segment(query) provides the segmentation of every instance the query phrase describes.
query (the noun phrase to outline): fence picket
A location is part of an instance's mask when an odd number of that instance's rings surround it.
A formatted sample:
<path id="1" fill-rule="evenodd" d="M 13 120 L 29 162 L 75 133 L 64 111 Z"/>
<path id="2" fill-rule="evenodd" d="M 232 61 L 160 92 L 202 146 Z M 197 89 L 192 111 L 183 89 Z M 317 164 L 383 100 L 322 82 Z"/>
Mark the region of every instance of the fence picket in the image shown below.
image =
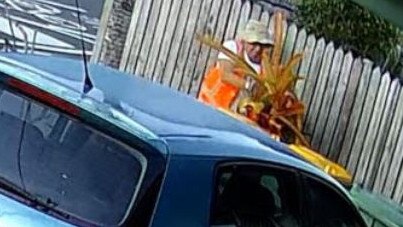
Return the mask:
<path id="1" fill-rule="evenodd" d="M 345 92 L 340 113 L 339 114 L 334 135 L 333 136 L 329 151 L 328 156 L 331 160 L 337 160 L 341 149 L 344 138 L 348 125 L 349 118 L 352 111 L 354 100 L 356 98 L 356 94 L 359 83 L 360 77 L 362 72 L 362 68 L 363 64 L 361 59 L 357 58 L 354 62 L 349 78 L 348 84 Z"/>
<path id="2" fill-rule="evenodd" d="M 152 42 L 153 37 L 155 33 L 158 28 L 156 25 L 157 25 L 159 12 L 161 8 L 162 0 L 158 0 L 153 3 L 147 24 L 145 26 L 145 32 L 143 40 L 140 47 L 139 46 L 139 51 L 138 56 L 136 60 L 136 65 L 134 70 L 134 74 L 137 75 L 144 75 L 145 68 L 147 63 L 147 59 L 148 59 Z"/>
<path id="3" fill-rule="evenodd" d="M 305 78 L 304 80 L 301 80 L 297 81 L 295 88 L 295 93 L 299 99 L 300 98 L 301 98 L 305 84 L 305 80 L 306 81 L 308 77 L 309 66 L 310 66 L 314 50 L 316 41 L 316 38 L 312 35 L 310 35 L 306 43 L 304 51 L 304 57 L 301 63 L 299 70 L 298 75 Z"/>
<path id="4" fill-rule="evenodd" d="M 338 161 L 341 165 L 346 166 L 353 142 L 354 137 L 357 130 L 361 114 L 363 110 L 364 101 L 368 88 L 372 72 L 373 62 L 367 59 L 363 59 L 364 65 L 362 73 L 360 77 L 360 81 L 352 110 L 342 146 L 339 153 L 339 157 Z"/>
<path id="5" fill-rule="evenodd" d="M 273 35 L 273 39 L 274 38 L 275 32 L 274 33 L 275 22 L 275 18 L 273 15 L 271 18 L 270 16 L 269 26 L 268 24 L 269 32 L 269 33 Z"/>
<path id="6" fill-rule="evenodd" d="M 291 24 L 288 28 L 287 34 L 286 37 L 283 48 L 282 59 L 282 63 L 285 64 L 291 57 L 294 47 L 297 36 L 298 29 L 297 28 L 295 24 Z"/>
<path id="7" fill-rule="evenodd" d="M 338 79 L 340 75 L 341 68 L 343 61 L 344 53 L 342 49 L 338 49 L 335 54 L 333 60 L 325 90 L 323 95 L 321 107 L 317 117 L 318 119 L 316 123 L 311 142 L 312 146 L 316 149 L 320 150 L 320 145 L 322 141 L 323 135 L 325 134 L 326 124 L 331 110 L 331 106 L 334 95 L 336 91 Z M 322 150 L 321 153 L 325 153 Z"/>
<path id="8" fill-rule="evenodd" d="M 403 170 L 403 166 L 401 162 L 399 168 L 397 165 L 396 167 L 398 170 L 398 172 L 395 179 L 397 181 L 395 185 L 394 192 L 392 199 L 396 202 L 401 205 L 403 205 L 403 176 L 402 172 Z M 402 160 L 401 158 L 400 161 Z"/>
<path id="9" fill-rule="evenodd" d="M 309 69 L 309 71 L 305 80 L 305 85 L 302 94 L 302 100 L 305 105 L 309 107 L 312 98 L 313 92 L 313 88 L 314 90 L 317 81 L 323 58 L 323 55 L 325 47 L 325 42 L 324 38 L 320 38 L 317 43 L 316 46 Z"/>
<path id="10" fill-rule="evenodd" d="M 185 34 L 180 46 L 178 53 L 178 57 L 175 66 L 173 74 L 174 75 L 174 79 L 171 85 L 173 88 L 181 90 L 182 84 L 187 82 L 186 78 L 190 77 L 184 74 L 185 67 L 186 61 L 189 57 L 190 51 L 192 47 L 193 42 L 196 42 L 195 38 L 196 28 L 197 18 L 198 20 L 202 1 L 193 0 L 186 27 L 184 34 Z"/>
<path id="11" fill-rule="evenodd" d="M 294 44 L 293 55 L 298 54 L 303 54 L 303 58 L 307 57 L 306 56 L 306 55 L 303 51 L 305 45 L 307 41 L 307 33 L 305 29 L 303 29 L 298 32 L 298 33 L 295 45 Z M 301 63 L 298 63 L 295 67 L 293 71 L 293 72 L 299 76 L 302 76 L 299 74 L 299 70 Z"/>
<path id="12" fill-rule="evenodd" d="M 161 12 L 159 15 L 158 20 L 156 27 L 158 28 L 153 35 L 153 38 L 150 50 L 148 50 L 149 54 L 146 65 L 144 71 L 144 77 L 150 80 L 153 80 L 155 76 L 154 71 L 157 66 L 158 55 L 159 55 L 162 43 L 167 26 L 166 25 L 168 21 L 169 16 L 170 8 L 172 4 L 172 0 L 164 0 L 162 5 Z M 132 56 L 128 56 L 129 59 Z"/>
<path id="13" fill-rule="evenodd" d="M 144 38 L 145 35 L 147 35 L 146 31 L 147 29 L 147 22 L 148 16 L 150 13 L 152 6 L 152 1 L 145 1 L 142 5 L 141 11 L 139 17 L 133 16 L 132 21 L 134 23 L 136 23 L 136 29 L 134 34 L 133 32 L 133 42 L 127 46 L 130 46 L 130 52 L 126 52 L 127 56 L 129 56 L 127 64 L 125 68 L 127 72 L 132 73 L 134 73 L 137 62 L 139 58 L 140 52 Z M 138 19 L 137 24 L 135 20 L 135 19 Z"/>
<path id="14" fill-rule="evenodd" d="M 382 179 L 385 181 L 383 185 L 382 194 L 388 197 L 392 197 L 395 193 L 398 184 L 399 184 L 403 183 L 402 180 L 402 174 L 401 176 L 403 161 L 403 127 L 400 127 L 399 132 L 398 139 L 396 143 L 396 147 L 393 151 L 392 155 L 391 156 L 391 164 L 386 179 Z"/>
<path id="15" fill-rule="evenodd" d="M 377 95 L 372 113 L 372 115 L 366 135 L 365 139 L 363 142 L 363 147 L 361 152 L 361 156 L 358 163 L 357 167 L 357 171 L 354 175 L 356 183 L 364 183 L 365 177 L 370 160 L 369 160 L 372 155 L 372 151 L 376 138 L 379 133 L 379 126 L 381 118 L 381 112 L 383 110 L 387 96 L 387 92 L 389 88 L 390 84 L 390 75 L 382 75 L 381 82 L 378 94 Z M 368 114 L 371 112 L 367 112 L 363 114 Z"/>
<path id="16" fill-rule="evenodd" d="M 240 32 L 244 29 L 249 18 L 251 13 L 251 2 L 247 1 L 245 3 L 244 1 L 241 9 L 240 16 L 238 24 L 236 33 L 236 37 L 238 36 Z"/>
<path id="17" fill-rule="evenodd" d="M 262 11 L 262 6 L 259 4 L 254 3 L 252 6 L 252 11 L 250 17 L 250 19 L 256 20 L 260 20 L 261 15 Z"/>
<path id="18" fill-rule="evenodd" d="M 345 55 L 341 69 L 341 71 L 334 96 L 331 103 L 331 108 L 324 133 L 322 141 L 320 147 L 320 151 L 327 156 L 329 152 L 332 139 L 336 129 L 338 117 L 342 106 L 345 92 L 347 88 L 348 81 L 353 61 L 352 53 L 350 52 Z"/>
<path id="19" fill-rule="evenodd" d="M 202 74 L 203 75 L 205 75 L 206 70 L 207 70 L 214 65 L 217 59 L 218 53 L 218 51 L 211 49 L 208 58 L 207 64 L 205 64 L 205 68 Z M 218 20 L 218 22 L 214 36 L 217 39 L 223 41 L 224 32 L 225 32 L 226 23 L 224 23 L 228 20 L 222 21 Z M 232 5 L 232 1 L 224 0 L 223 5 L 218 16 L 218 18 L 227 18 L 229 15 L 230 10 Z M 198 83 L 197 86 L 195 87 L 198 87 Z"/>
<path id="20" fill-rule="evenodd" d="M 162 41 L 159 54 L 157 59 L 157 63 L 153 73 L 154 77 L 153 80 L 162 83 L 166 66 L 168 60 L 168 55 L 171 50 L 170 49 L 171 43 L 175 33 L 175 29 L 179 21 L 178 22 L 179 12 L 183 1 L 179 0 L 174 0 L 169 16 L 166 30 L 164 34 L 164 37 Z"/>
<path id="21" fill-rule="evenodd" d="M 193 78 L 190 85 L 189 94 L 193 95 L 195 97 L 198 92 L 199 88 L 199 85 L 204 75 L 209 53 L 210 53 L 210 48 L 206 46 L 202 46 L 201 50 L 198 57 L 197 62 L 195 65 L 194 73 L 193 74 Z M 208 34 L 215 34 L 216 29 L 218 21 L 220 9 L 223 2 L 223 0 L 214 0 L 213 3 L 211 10 L 209 13 L 208 20 L 206 24 L 205 25 L 205 30 L 206 30 Z"/>
<path id="22" fill-rule="evenodd" d="M 242 0 L 234 0 L 233 3 L 230 16 L 228 20 L 227 28 L 225 34 L 224 40 L 234 39 L 236 34 L 236 30 L 241 12 L 242 2 Z"/>
<path id="23" fill-rule="evenodd" d="M 306 112 L 307 113 L 306 124 L 304 132 L 308 134 L 308 135 L 312 135 L 314 130 L 315 125 L 317 121 L 317 116 L 319 112 L 322 101 L 324 91 L 328 80 L 329 72 L 332 63 L 334 51 L 334 44 L 330 42 L 327 46 L 324 54 L 322 63 L 320 67 L 320 71 L 318 75 L 314 80 L 316 80 L 316 88 L 312 90 L 312 99 L 311 104 L 305 103 L 307 109 Z"/>
<path id="24" fill-rule="evenodd" d="M 133 45 L 138 26 L 137 25 L 141 19 L 140 18 L 143 7 L 144 1 L 136 1 L 134 5 L 133 12 L 130 24 L 128 33 L 126 38 L 125 47 L 127 47 L 123 49 L 122 57 L 120 63 L 120 70 L 126 71 L 130 60 L 131 58 L 131 54 L 133 47 Z"/>
<path id="25" fill-rule="evenodd" d="M 188 22 L 189 18 L 190 7 L 193 0 L 189 0 L 187 1 L 183 1 L 182 6 L 180 10 L 177 24 L 174 30 L 174 34 L 169 50 L 167 59 L 166 66 L 163 72 L 162 84 L 172 87 L 173 80 L 175 80 L 174 84 L 179 86 L 179 82 L 182 76 L 178 74 L 174 74 L 175 67 L 177 67 L 177 60 L 179 57 L 179 50 L 183 44 L 183 40 L 185 33 L 186 23 Z M 174 89 L 178 89 L 175 85 Z"/>
<path id="26" fill-rule="evenodd" d="M 186 93 L 189 93 L 192 82 L 194 75 L 194 71 L 201 48 L 201 44 L 198 42 L 194 40 L 187 60 L 186 62 L 184 74 L 183 81 L 180 87 L 180 91 L 182 91 Z M 208 11 L 209 13 L 212 6 L 212 4 L 213 0 L 204 0 L 201 9 L 200 14 L 195 31 L 199 33 L 203 33 L 204 31 L 205 24 L 207 23 L 208 17 Z"/>
<path id="27" fill-rule="evenodd" d="M 365 100 L 364 104 L 363 111 L 359 120 L 357 132 L 354 138 L 349 160 L 348 161 L 347 168 L 353 175 L 356 171 L 358 162 L 361 154 L 362 147 L 365 140 L 365 136 L 367 135 L 368 125 L 373 111 L 375 99 L 376 99 L 376 95 L 379 91 L 379 87 L 380 81 L 381 76 L 379 66 L 373 70 Z"/>
<path id="28" fill-rule="evenodd" d="M 377 135 L 375 138 L 375 142 L 372 151 L 372 155 L 369 160 L 369 164 L 367 168 L 367 173 L 364 179 L 365 186 L 372 189 L 375 180 L 375 176 L 377 171 L 380 164 L 382 153 L 385 149 L 386 140 L 388 135 L 390 131 L 393 115 L 392 115 L 395 110 L 400 89 L 400 83 L 398 79 L 392 81 L 390 88 L 386 93 L 387 93 L 386 101 L 383 108 L 379 110 L 381 119 L 380 121 L 379 130 L 377 130 Z M 385 76 L 390 77 L 387 73 Z"/>
<path id="29" fill-rule="evenodd" d="M 105 1 L 104 4 L 102 11 L 103 12 L 100 19 L 98 33 L 97 31 L 97 36 L 96 40 L 98 40 L 99 41 L 95 43 L 93 50 L 94 48 L 93 54 L 91 57 L 91 63 L 96 63 L 100 61 L 101 59 L 101 53 L 104 47 L 104 42 L 102 41 L 106 39 L 107 27 L 110 16 L 113 9 L 113 1 Z"/>
<path id="30" fill-rule="evenodd" d="M 400 92 L 395 111 L 391 125 L 391 129 L 386 142 L 385 147 L 383 151 L 382 156 L 377 174 L 373 187 L 373 191 L 378 192 L 382 192 L 383 189 L 386 183 L 389 184 L 393 184 L 389 180 L 389 174 L 392 168 L 392 163 L 395 149 L 396 149 L 399 139 L 399 133 L 402 128 L 403 120 L 403 92 L 400 88 Z"/>
<path id="31" fill-rule="evenodd" d="M 269 24 L 270 20 L 270 16 L 269 12 L 265 11 L 262 13 L 262 15 L 260 19 L 261 23 L 262 21 L 267 27 Z"/>

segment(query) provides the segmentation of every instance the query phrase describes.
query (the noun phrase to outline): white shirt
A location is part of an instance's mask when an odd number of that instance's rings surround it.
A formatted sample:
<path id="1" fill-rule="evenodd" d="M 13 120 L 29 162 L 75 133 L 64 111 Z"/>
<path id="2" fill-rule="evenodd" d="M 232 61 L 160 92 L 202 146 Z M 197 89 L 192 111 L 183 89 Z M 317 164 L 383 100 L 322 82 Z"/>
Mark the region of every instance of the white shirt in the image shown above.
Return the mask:
<path id="1" fill-rule="evenodd" d="M 237 106 L 240 100 L 246 97 L 250 97 L 250 90 L 254 83 L 253 79 L 249 77 L 246 78 L 248 84 L 246 88 L 246 90 L 241 90 L 237 97 L 234 101 L 231 107 L 233 111 L 237 112 Z M 235 40 L 224 41 L 223 46 L 225 47 L 231 51 L 236 54 L 238 54 L 237 44 Z M 259 73 L 261 69 L 261 68 L 260 64 L 253 63 L 248 56 L 245 50 L 246 49 L 243 50 L 244 54 L 244 58 L 249 65 L 257 72 Z M 221 52 L 220 52 L 218 56 L 218 60 L 231 60 L 228 56 Z"/>

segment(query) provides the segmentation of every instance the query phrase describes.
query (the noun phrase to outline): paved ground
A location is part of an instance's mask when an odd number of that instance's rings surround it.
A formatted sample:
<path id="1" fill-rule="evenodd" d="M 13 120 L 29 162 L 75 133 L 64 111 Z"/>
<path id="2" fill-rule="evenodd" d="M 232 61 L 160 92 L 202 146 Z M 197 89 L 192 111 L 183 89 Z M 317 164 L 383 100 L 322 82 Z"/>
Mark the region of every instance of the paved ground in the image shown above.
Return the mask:
<path id="1" fill-rule="evenodd" d="M 0 0 L 0 44 L 6 44 L 6 39 L 23 50 L 28 42 L 28 51 L 32 51 L 32 46 L 35 50 L 35 52 L 58 53 L 73 55 L 78 55 L 81 50 L 81 35 L 79 31 L 80 27 L 84 32 L 84 38 L 87 49 L 91 50 L 94 43 L 104 0 L 79 0 L 81 18 L 82 22 L 81 27 L 78 23 L 77 16 L 77 8 L 75 4 L 75 0 Z"/>

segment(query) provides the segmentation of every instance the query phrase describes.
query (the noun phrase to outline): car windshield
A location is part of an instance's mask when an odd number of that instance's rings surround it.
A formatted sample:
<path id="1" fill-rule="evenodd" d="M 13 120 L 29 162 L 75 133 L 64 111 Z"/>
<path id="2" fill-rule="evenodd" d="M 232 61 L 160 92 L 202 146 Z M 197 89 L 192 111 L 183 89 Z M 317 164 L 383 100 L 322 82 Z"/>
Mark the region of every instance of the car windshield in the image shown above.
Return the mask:
<path id="1" fill-rule="evenodd" d="M 8 133 L 0 133 L 0 145 L 3 149 L 0 153 L 0 173 L 2 177 L 28 192 L 44 200 L 52 201 L 52 206 L 61 211 L 90 223 L 105 226 L 112 226 L 119 225 L 125 218 L 135 196 L 145 170 L 146 164 L 145 158 L 138 152 L 103 134 L 87 126 L 82 122 L 73 119 L 55 110 L 42 105 L 22 96 L 0 88 L 0 125 L 7 125 Z"/>

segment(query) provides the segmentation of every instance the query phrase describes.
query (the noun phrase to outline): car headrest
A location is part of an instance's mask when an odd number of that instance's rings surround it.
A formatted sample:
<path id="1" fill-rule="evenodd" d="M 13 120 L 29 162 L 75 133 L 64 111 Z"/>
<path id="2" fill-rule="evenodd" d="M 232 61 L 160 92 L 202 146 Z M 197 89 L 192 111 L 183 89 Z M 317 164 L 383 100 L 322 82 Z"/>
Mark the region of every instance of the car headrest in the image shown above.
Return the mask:
<path id="1" fill-rule="evenodd" d="M 227 183 L 223 192 L 223 199 L 226 204 L 232 209 L 238 213 L 249 215 L 258 216 L 267 216 L 275 214 L 276 210 L 275 200 L 272 192 L 261 185 L 259 180 L 244 176 L 236 176 L 234 175 Z"/>

